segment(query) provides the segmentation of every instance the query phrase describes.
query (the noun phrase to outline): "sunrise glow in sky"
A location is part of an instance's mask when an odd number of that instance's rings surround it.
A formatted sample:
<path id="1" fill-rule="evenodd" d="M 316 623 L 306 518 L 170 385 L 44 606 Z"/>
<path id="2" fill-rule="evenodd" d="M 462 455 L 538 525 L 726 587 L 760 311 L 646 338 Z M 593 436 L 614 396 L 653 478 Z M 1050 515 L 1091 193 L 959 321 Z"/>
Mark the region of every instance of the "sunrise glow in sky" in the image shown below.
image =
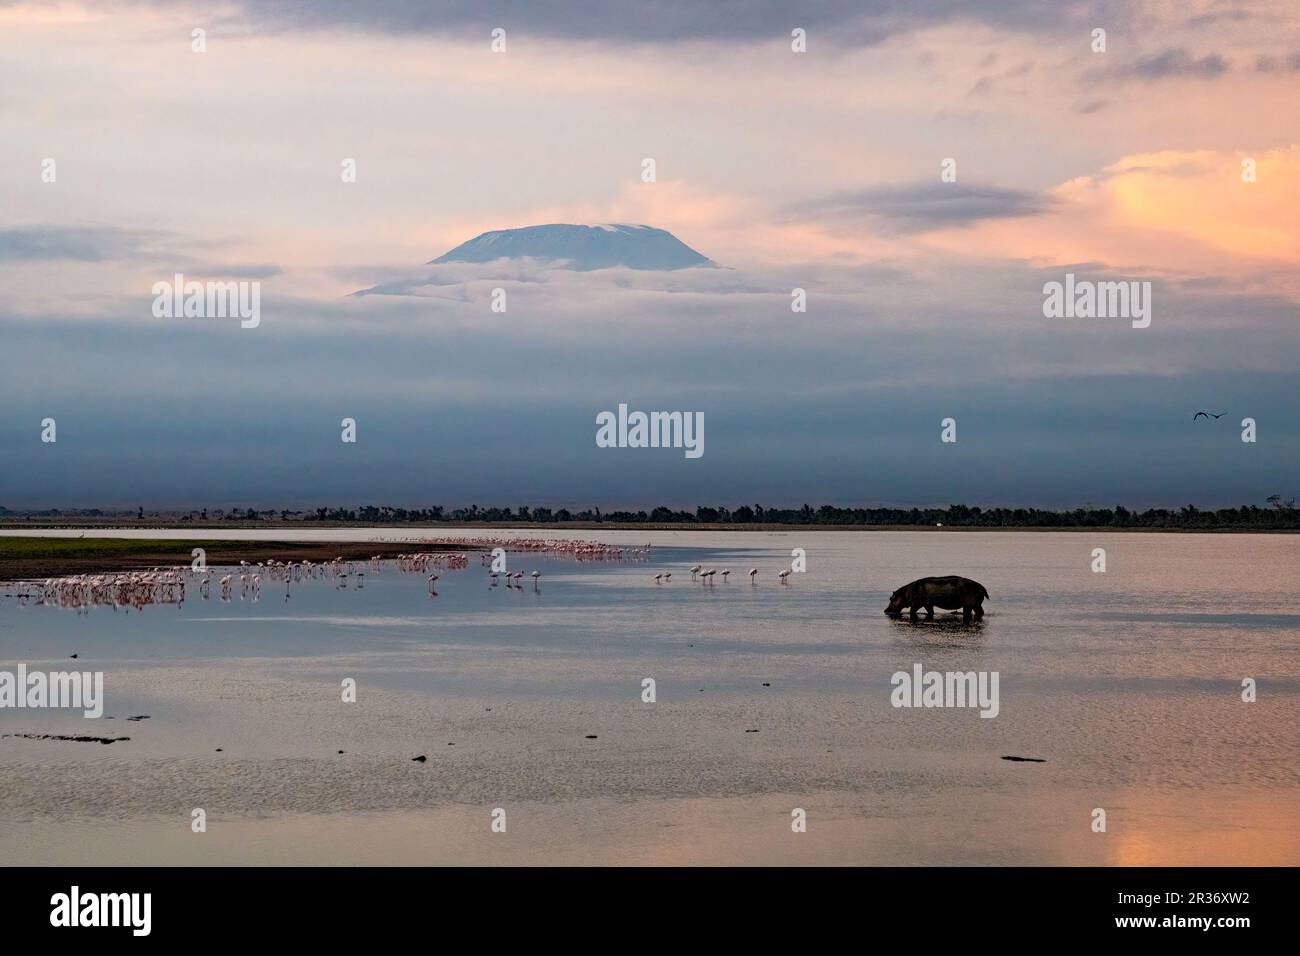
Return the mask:
<path id="1" fill-rule="evenodd" d="M 684 5 L 678 12 L 615 1 L 592 13 L 553 3 L 0 3 L 0 331 L 5 341 L 0 367 L 0 506 L 503 504 L 589 505 L 822 504 L 1240 505 L 1300 493 L 1300 232 L 1300 10 L 1290 3 L 1034 3 L 824 3 L 804 16 L 779 3 Z M 723 269 L 573 271 L 530 260 L 424 265 L 482 231 L 547 223 L 643 223 L 668 230 Z M 703 412 L 709 437 L 703 457 L 597 448 L 594 416 L 619 405 Z M 149 287 L 175 275 L 261 282 L 262 324 L 155 318 Z M 1045 319 L 1042 286 L 1065 276 L 1153 283 L 1153 323 Z M 358 421 L 357 445 L 339 443 L 341 418 Z M 58 445 L 39 442 L 43 418 L 58 420 Z M 958 443 L 937 441 L 943 418 L 958 420 Z M 509 311 L 489 310 L 492 289 L 507 289 Z M 1239 440 L 1244 417 L 1259 423 L 1256 444 Z M 807 313 L 790 312 L 793 288 L 807 290 Z M 1214 424 L 1190 420 L 1198 409 L 1228 413 Z M 491 51 L 492 29 L 505 29 L 506 52 Z M 791 50 L 794 29 L 807 31 L 806 53 Z M 941 181 L 943 160 L 955 159 L 956 181 Z"/>

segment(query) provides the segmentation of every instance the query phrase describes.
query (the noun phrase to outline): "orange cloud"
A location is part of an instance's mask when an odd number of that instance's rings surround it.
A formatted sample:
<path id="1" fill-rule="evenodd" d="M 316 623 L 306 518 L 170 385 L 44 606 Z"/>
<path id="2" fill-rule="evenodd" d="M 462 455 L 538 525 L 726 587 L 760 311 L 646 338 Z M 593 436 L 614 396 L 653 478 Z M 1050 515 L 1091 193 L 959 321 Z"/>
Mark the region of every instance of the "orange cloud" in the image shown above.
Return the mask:
<path id="1" fill-rule="evenodd" d="M 775 210 L 745 196 L 703 193 L 684 182 L 628 183 L 615 198 L 603 202 L 567 204 L 534 209 L 528 222 L 641 222 L 666 228 L 700 251 L 724 263 L 906 260 L 932 257 L 936 253 L 1026 260 L 1051 265 L 1094 261 L 1113 268 L 1179 277 L 1211 276 L 1238 280 L 1256 290 L 1300 294 L 1293 267 L 1300 264 L 1300 238 L 1293 224 L 1300 219 L 1300 145 L 1254 153 L 1170 150 L 1126 156 L 1094 175 L 1068 180 L 1049 192 L 1049 211 L 1037 216 L 987 220 L 908 235 L 876 233 L 868 222 L 848 229 L 814 220 L 784 220 Z M 488 228 L 504 228 L 521 223 L 464 224 L 451 245 Z M 1254 159 L 1254 183 L 1242 180 L 1244 159 Z"/>
<path id="2" fill-rule="evenodd" d="M 1050 264 L 1095 261 L 1112 267 L 1178 275 L 1207 275 L 1243 278 L 1273 275 L 1279 290 L 1300 291 L 1294 276 L 1285 277 L 1300 261 L 1300 239 L 1294 225 L 1300 218 L 1300 146 L 1251 153 L 1171 150 L 1127 156 L 1096 175 L 1069 180 L 1050 192 L 1056 203 L 1050 213 L 1032 218 L 983 222 L 967 229 L 937 231 L 926 238 L 935 245 L 953 251 L 978 250 Z M 1243 160 L 1254 159 L 1255 182 L 1243 181 Z"/>

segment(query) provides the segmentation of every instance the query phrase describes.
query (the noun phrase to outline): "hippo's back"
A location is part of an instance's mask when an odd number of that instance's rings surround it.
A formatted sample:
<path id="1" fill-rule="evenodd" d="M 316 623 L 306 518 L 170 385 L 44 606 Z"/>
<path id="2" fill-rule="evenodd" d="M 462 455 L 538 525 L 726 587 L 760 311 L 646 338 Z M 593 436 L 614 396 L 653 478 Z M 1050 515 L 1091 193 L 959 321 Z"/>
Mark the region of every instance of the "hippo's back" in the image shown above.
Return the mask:
<path id="1" fill-rule="evenodd" d="M 929 585 L 945 587 L 961 587 L 967 583 L 975 583 L 961 576 L 950 575 L 948 576 L 936 576 L 926 577 L 913 582 L 913 585 Z"/>
<path id="2" fill-rule="evenodd" d="M 936 599 L 961 599 L 968 596 L 977 601 L 989 596 L 987 591 L 979 582 L 960 576 L 951 575 L 921 578 L 908 585 L 914 594 L 928 595 Z"/>
<path id="3" fill-rule="evenodd" d="M 980 586 L 974 582 L 960 576 L 951 575 L 947 576 L 934 576 L 917 579 L 907 587 L 927 592 L 936 593 L 960 592 L 970 585 Z"/>

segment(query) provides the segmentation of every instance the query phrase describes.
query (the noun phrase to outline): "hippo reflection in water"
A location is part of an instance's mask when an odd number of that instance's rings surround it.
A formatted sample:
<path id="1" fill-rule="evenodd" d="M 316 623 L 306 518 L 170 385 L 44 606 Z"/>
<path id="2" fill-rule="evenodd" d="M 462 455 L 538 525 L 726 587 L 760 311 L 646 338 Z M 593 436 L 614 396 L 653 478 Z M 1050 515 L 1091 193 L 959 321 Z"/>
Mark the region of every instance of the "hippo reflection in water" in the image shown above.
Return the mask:
<path id="1" fill-rule="evenodd" d="M 973 614 L 976 621 L 983 617 L 982 601 L 990 596 L 986 589 L 976 581 L 958 576 L 928 577 L 916 580 L 895 591 L 891 596 L 884 613 L 895 618 L 901 617 L 904 608 L 910 608 L 910 620 L 917 620 L 919 609 L 924 608 L 929 618 L 933 617 L 935 607 L 947 610 L 962 609 L 963 621 L 969 625 Z"/>

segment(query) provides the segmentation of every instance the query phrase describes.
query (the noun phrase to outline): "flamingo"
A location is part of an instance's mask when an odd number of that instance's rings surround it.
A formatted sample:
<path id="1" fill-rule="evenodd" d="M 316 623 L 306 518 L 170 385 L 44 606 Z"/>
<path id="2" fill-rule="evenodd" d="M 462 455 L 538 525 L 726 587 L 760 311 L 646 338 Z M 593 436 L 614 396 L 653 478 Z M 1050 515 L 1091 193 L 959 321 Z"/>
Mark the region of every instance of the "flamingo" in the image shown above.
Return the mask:
<path id="1" fill-rule="evenodd" d="M 791 572 L 789 569 L 787 569 L 780 572 L 778 576 L 783 584 L 788 583 L 787 579 Z"/>
<path id="2" fill-rule="evenodd" d="M 758 568 L 752 568 L 748 573 L 752 583 L 756 583 L 755 579 L 758 572 Z"/>
<path id="3" fill-rule="evenodd" d="M 721 572 L 724 579 L 724 584 L 728 579 L 728 575 L 731 573 L 729 569 L 725 569 Z"/>
<path id="4" fill-rule="evenodd" d="M 701 571 L 701 565 L 695 565 L 689 569 L 690 572 L 693 578 Z"/>

